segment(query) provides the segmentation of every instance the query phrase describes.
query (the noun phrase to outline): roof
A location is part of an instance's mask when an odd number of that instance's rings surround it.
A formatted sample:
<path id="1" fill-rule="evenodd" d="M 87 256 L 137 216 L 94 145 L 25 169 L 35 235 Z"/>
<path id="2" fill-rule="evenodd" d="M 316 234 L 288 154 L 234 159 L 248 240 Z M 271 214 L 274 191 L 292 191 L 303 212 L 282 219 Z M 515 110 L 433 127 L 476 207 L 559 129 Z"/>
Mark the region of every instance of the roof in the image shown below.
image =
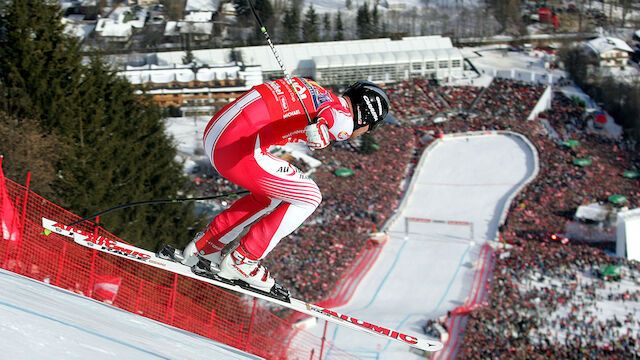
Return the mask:
<path id="1" fill-rule="evenodd" d="M 132 25 L 128 23 L 123 24 L 119 23 L 110 22 L 106 22 L 103 24 L 101 36 L 106 37 L 115 37 L 128 38 L 132 36 Z"/>
<path id="2" fill-rule="evenodd" d="M 574 216 L 579 219 L 592 220 L 590 221 L 600 222 L 605 221 L 609 213 L 609 209 L 605 206 L 597 203 L 591 203 L 593 204 L 579 206 Z"/>
<path id="3" fill-rule="evenodd" d="M 276 48 L 285 67 L 294 75 L 308 76 L 313 70 L 315 61 L 326 63 L 338 62 L 346 66 L 359 65 L 361 60 L 367 64 L 374 63 L 388 63 L 393 58 L 397 60 L 415 57 L 422 59 L 431 57 L 435 59 L 439 56 L 458 57 L 463 58 L 459 50 L 453 47 L 450 38 L 436 35 L 432 36 L 407 37 L 400 40 L 392 40 L 388 38 L 359 40 L 288 44 L 276 44 Z M 253 65 L 261 65 L 263 72 L 279 71 L 281 68 L 268 45 L 234 48 L 241 52 L 244 62 Z M 230 49 L 206 49 L 192 51 L 197 63 L 213 65 L 228 63 Z M 181 63 L 184 51 L 173 51 L 153 54 L 159 64 L 172 64 Z"/>
<path id="4" fill-rule="evenodd" d="M 231 64 L 225 66 L 197 68 L 193 68 L 191 63 L 186 65 L 165 66 L 151 65 L 147 65 L 139 67 L 127 66 L 125 71 L 120 71 L 119 74 L 125 77 L 133 84 L 143 84 L 149 82 L 162 84 L 176 81 L 186 83 L 196 80 L 202 82 L 206 82 L 214 80 L 232 80 L 240 78 L 245 80 L 248 86 L 252 86 L 262 83 L 262 74 L 259 67 L 246 67 L 243 72 L 240 66 Z"/>
<path id="5" fill-rule="evenodd" d="M 593 50 L 596 54 L 601 54 L 608 51 L 616 50 L 628 52 L 633 53 L 633 49 L 625 42 L 619 38 L 607 37 L 598 37 L 587 42 L 586 45 Z"/>
<path id="6" fill-rule="evenodd" d="M 370 53 L 365 53 L 354 56 L 350 54 L 314 56 L 312 58 L 318 68 L 342 67 L 393 64 L 413 62 L 419 62 L 443 60 L 448 60 L 454 58 L 463 58 L 462 54 L 460 50 L 456 48 L 445 48 L 447 49 L 425 50 L 399 51 L 390 51 Z"/>
<path id="7" fill-rule="evenodd" d="M 218 11 L 220 0 L 186 0 L 185 10 L 186 12 L 197 11 L 211 11 L 215 12 Z"/>
<path id="8" fill-rule="evenodd" d="M 208 35 L 212 34 L 213 28 L 213 23 L 209 22 L 200 22 L 178 21 L 168 21 L 165 26 L 164 36 L 177 36 L 181 34 L 203 34 Z"/>
<path id="9" fill-rule="evenodd" d="M 206 22 L 211 21 L 213 16 L 213 12 L 209 11 L 195 11 L 189 13 L 185 15 L 184 19 L 185 21 L 196 22 Z"/>

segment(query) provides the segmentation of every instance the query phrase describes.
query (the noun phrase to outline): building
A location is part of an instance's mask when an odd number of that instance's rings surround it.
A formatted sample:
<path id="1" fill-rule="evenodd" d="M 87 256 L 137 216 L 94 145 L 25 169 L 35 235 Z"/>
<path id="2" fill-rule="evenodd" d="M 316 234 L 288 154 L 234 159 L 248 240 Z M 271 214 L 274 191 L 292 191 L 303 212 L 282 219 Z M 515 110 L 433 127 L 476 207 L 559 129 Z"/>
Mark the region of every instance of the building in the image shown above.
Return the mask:
<path id="1" fill-rule="evenodd" d="M 213 35 L 213 23 L 211 22 L 178 21 L 167 21 L 164 32 L 164 36 L 173 41 L 180 41 L 181 37 L 189 36 L 191 40 L 197 43 L 210 41 Z"/>
<path id="2" fill-rule="evenodd" d="M 172 65 L 159 65 L 127 66 L 118 73 L 125 77 L 134 85 L 144 86 L 148 94 L 162 107 L 172 107 L 180 108 L 185 116 L 211 115 L 220 108 L 235 99 L 255 85 L 262 83 L 262 76 L 259 67 L 253 66 L 244 67 L 238 64 L 227 64 L 216 66 L 199 66 L 174 64 Z"/>
<path id="3" fill-rule="evenodd" d="M 438 36 L 422 36 L 391 40 L 390 38 L 275 45 L 285 68 L 294 76 L 310 77 L 324 84 L 339 85 L 362 79 L 378 82 L 392 82 L 407 79 L 413 76 L 423 76 L 439 79 L 462 76 L 464 59 L 461 51 L 453 46 L 450 38 Z M 260 46 L 218 49 L 192 50 L 193 56 L 198 64 L 216 65 L 228 63 L 232 50 L 240 54 L 243 64 L 260 66 L 265 80 L 283 77 L 281 68 L 270 47 Z M 171 51 L 144 55 L 146 64 L 164 65 L 181 64 L 185 51 Z"/>
<path id="4" fill-rule="evenodd" d="M 128 23 L 120 23 L 112 21 L 109 19 L 100 19 L 98 22 L 95 30 L 105 42 L 109 43 L 130 44 L 132 39 L 133 31 L 132 25 Z"/>
<path id="5" fill-rule="evenodd" d="M 623 67 L 627 65 L 629 59 L 634 52 L 632 48 L 627 43 L 620 39 L 611 37 L 600 37 L 587 41 L 585 45 L 589 53 L 596 57 L 597 62 L 600 67 Z"/>
<path id="6" fill-rule="evenodd" d="M 630 260 L 640 261 L 640 209 L 635 209 L 624 211 L 618 213 L 617 232 L 616 255 L 620 257 L 624 257 Z"/>
<path id="7" fill-rule="evenodd" d="M 464 60 L 461 50 L 453 47 L 450 38 L 438 36 L 422 36 L 393 40 L 387 38 L 375 39 L 276 45 L 277 52 L 285 67 L 292 75 L 312 78 L 326 85 L 345 85 L 356 80 L 367 80 L 379 83 L 395 82 L 418 76 L 437 79 L 463 76 Z M 196 67 L 194 72 L 190 65 L 183 65 L 184 51 L 137 54 L 133 65 L 126 56 L 115 56 L 111 59 L 122 67 L 121 73 L 135 84 L 143 84 L 153 90 L 154 98 L 164 106 L 183 106 L 195 92 L 204 96 L 197 101 L 213 104 L 219 97 L 235 98 L 237 91 L 247 90 L 253 85 L 284 76 L 281 67 L 268 45 L 228 49 L 191 50 Z M 216 82 L 210 83 L 199 79 L 208 71 L 216 72 Z M 221 95 L 224 91 L 223 78 L 233 82 L 227 95 Z M 186 81 L 184 77 L 192 71 L 197 81 Z M 214 95 L 204 95 L 207 91 Z M 226 75 L 219 75 L 222 70 Z"/>
<path id="8" fill-rule="evenodd" d="M 220 6 L 220 0 L 186 0 L 185 8 L 185 12 L 188 13 L 195 11 L 204 11 L 217 12 Z"/>

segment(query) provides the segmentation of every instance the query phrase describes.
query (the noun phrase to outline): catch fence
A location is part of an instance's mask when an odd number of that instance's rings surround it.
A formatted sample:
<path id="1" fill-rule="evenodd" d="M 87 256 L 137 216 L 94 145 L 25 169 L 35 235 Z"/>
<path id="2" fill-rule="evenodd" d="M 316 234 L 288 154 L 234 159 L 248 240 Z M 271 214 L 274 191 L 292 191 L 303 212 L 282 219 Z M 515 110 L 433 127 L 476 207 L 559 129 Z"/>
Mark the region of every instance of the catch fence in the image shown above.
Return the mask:
<path id="1" fill-rule="evenodd" d="M 0 267 L 110 304 L 117 307 L 212 339 L 266 359 L 286 360 L 343 359 L 358 359 L 343 351 L 324 339 L 298 329 L 285 317 L 278 316 L 260 302 L 215 287 L 199 281 L 83 247 L 74 243 L 70 239 L 54 233 L 47 234 L 42 227 L 42 217 L 66 224 L 79 220 L 78 216 L 62 208 L 31 191 L 28 186 L 23 186 L 3 177 L 0 171 L 0 205 L 4 205 L 0 214 L 0 223 L 4 226 L 0 240 Z M 123 241 L 94 223 L 85 222 L 73 227 L 116 240 Z M 291 342 L 292 336 L 296 336 L 295 347 Z M 13 237 L 10 227 L 19 235 Z M 14 212 L 8 211 L 7 200 Z"/>

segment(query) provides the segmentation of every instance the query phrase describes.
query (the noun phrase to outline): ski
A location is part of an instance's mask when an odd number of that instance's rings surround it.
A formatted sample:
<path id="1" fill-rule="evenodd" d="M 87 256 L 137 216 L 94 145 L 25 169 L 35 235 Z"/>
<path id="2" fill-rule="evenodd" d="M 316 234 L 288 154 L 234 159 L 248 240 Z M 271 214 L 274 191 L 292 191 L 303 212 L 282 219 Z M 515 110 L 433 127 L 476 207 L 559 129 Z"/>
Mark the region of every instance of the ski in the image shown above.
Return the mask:
<path id="1" fill-rule="evenodd" d="M 42 218 L 42 224 L 46 234 L 54 233 L 71 238 L 78 244 L 89 248 L 150 266 L 205 282 L 221 288 L 245 294 L 260 299 L 327 321 L 356 330 L 404 344 L 414 348 L 430 352 L 441 350 L 444 346 L 441 342 L 434 340 L 407 334 L 396 330 L 342 314 L 330 309 L 288 296 L 288 291 L 284 290 L 287 296 L 280 294 L 272 294 L 256 290 L 232 281 L 225 280 L 213 274 L 208 275 L 204 274 L 199 275 L 193 272 L 191 268 L 180 263 L 158 257 L 156 253 L 121 242 L 81 230 L 46 218 Z"/>

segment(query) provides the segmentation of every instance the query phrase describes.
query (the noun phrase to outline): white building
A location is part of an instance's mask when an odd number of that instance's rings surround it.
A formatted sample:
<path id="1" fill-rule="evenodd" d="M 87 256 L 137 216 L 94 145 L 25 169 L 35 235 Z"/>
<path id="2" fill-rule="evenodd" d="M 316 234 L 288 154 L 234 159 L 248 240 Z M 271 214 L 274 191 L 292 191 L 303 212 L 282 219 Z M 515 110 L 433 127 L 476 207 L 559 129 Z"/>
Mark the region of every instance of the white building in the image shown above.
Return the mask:
<path id="1" fill-rule="evenodd" d="M 423 76 L 431 78 L 462 77 L 464 68 L 464 59 L 461 51 L 453 46 L 450 38 L 438 36 L 422 36 L 393 40 L 387 38 L 377 39 L 309 43 L 275 45 L 285 68 L 294 76 L 310 77 L 324 84 L 346 84 L 356 80 L 368 80 L 381 83 L 407 79 L 413 76 Z M 282 70 L 268 45 L 259 46 L 235 48 L 241 55 L 243 63 L 249 66 L 260 66 L 265 81 L 283 76 Z M 216 66 L 229 63 L 232 49 L 208 49 L 192 51 L 196 63 L 208 66 Z M 181 64 L 185 55 L 184 51 L 174 51 L 149 54 L 143 54 L 144 63 L 165 66 Z M 126 57 L 119 62 L 126 65 Z"/>
<path id="2" fill-rule="evenodd" d="M 204 11 L 217 12 L 219 8 L 220 4 L 220 0 L 187 0 L 185 6 L 185 12 L 189 13 L 193 11 Z"/>
<path id="3" fill-rule="evenodd" d="M 213 35 L 213 22 L 175 21 L 168 21 L 166 24 L 165 29 L 163 34 L 165 37 L 178 39 L 182 36 L 191 36 L 192 40 L 197 41 L 202 41 L 202 42 L 210 40 Z"/>
<path id="4" fill-rule="evenodd" d="M 631 260 L 640 261 L 640 209 L 634 209 L 618 213 L 617 237 L 616 254 L 617 256 L 624 257 Z"/>
<path id="5" fill-rule="evenodd" d="M 120 23 L 107 18 L 105 19 L 99 19 L 97 23 L 95 31 L 107 42 L 127 43 L 131 40 L 133 33 L 132 24 L 128 23 Z"/>
<path id="6" fill-rule="evenodd" d="M 587 49 L 594 55 L 597 57 L 597 60 L 600 67 L 622 67 L 626 66 L 631 55 L 634 51 L 627 43 L 620 39 L 611 37 L 599 37 L 589 41 L 585 44 Z"/>

